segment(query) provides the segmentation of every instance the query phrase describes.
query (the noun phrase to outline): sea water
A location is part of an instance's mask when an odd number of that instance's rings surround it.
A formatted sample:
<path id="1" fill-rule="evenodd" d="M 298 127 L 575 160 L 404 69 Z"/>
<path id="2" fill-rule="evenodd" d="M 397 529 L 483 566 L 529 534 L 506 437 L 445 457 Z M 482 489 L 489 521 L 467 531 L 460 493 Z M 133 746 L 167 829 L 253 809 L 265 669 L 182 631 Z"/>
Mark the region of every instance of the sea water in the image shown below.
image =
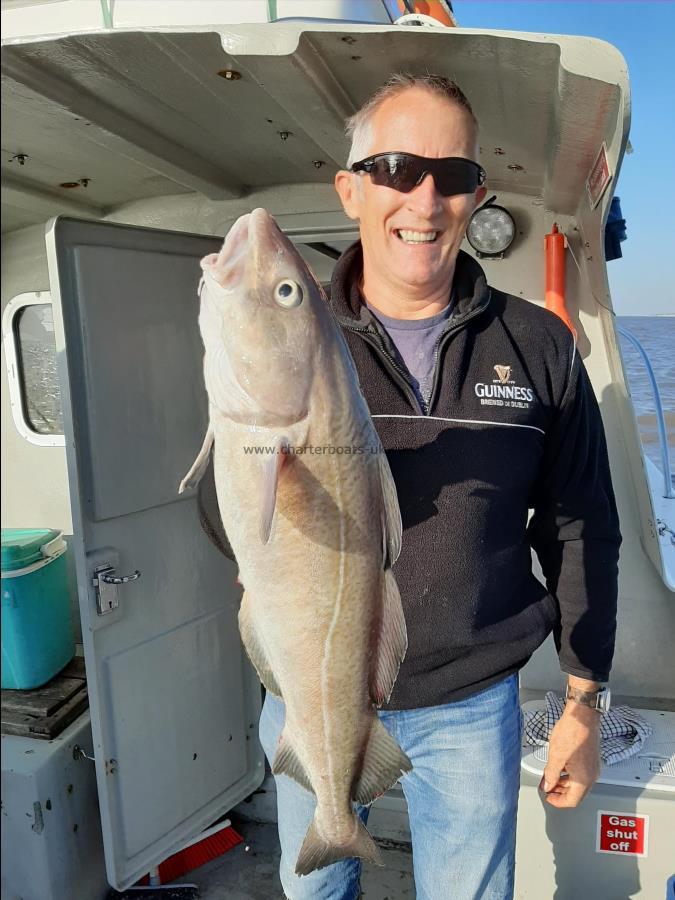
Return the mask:
<path id="1" fill-rule="evenodd" d="M 660 393 L 668 435 L 671 475 L 675 468 L 675 316 L 617 316 L 617 325 L 638 339 L 649 356 Z M 661 471 L 662 465 L 658 431 L 656 421 L 654 396 L 642 357 L 629 341 L 622 337 L 621 345 L 631 397 L 635 408 L 641 439 L 645 453 Z"/>

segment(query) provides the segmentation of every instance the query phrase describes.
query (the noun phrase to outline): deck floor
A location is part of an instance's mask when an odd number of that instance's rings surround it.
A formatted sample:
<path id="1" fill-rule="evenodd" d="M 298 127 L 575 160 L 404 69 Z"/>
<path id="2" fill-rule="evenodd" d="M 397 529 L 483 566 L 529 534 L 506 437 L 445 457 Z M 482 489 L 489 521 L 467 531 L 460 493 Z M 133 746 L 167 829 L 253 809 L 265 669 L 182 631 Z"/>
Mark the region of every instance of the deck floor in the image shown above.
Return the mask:
<path id="1" fill-rule="evenodd" d="M 281 888 L 278 872 L 280 853 L 276 823 L 255 821 L 233 812 L 228 814 L 233 826 L 245 841 L 217 859 L 193 871 L 178 882 L 193 883 L 199 886 L 201 900 L 283 900 L 284 895 Z M 385 861 L 385 868 L 364 864 L 361 883 L 363 900 L 414 900 L 415 892 L 412 871 L 412 859 L 409 845 L 378 841 Z"/>

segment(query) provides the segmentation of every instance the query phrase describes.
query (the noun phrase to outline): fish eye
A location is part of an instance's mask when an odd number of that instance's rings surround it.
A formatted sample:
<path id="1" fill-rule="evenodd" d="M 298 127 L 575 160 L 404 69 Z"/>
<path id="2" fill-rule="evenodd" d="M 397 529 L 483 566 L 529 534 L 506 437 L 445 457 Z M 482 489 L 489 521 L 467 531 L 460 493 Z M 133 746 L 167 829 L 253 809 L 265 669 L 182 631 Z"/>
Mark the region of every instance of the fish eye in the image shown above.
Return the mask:
<path id="1" fill-rule="evenodd" d="M 297 282 L 290 280 L 282 280 L 276 287 L 274 293 L 275 301 L 281 306 L 285 308 L 293 308 L 298 306 L 302 303 L 303 297 L 303 292 L 301 287 Z"/>

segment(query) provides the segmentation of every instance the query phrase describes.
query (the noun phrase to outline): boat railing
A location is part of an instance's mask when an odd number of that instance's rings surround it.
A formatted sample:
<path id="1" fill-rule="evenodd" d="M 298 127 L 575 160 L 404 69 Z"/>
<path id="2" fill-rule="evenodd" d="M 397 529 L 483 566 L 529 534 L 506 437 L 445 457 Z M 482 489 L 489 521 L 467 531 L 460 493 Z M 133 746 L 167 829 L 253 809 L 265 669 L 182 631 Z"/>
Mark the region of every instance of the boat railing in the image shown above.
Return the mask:
<path id="1" fill-rule="evenodd" d="M 651 384 L 655 406 L 656 421 L 658 429 L 664 486 L 664 497 L 671 499 L 675 498 L 672 482 L 670 462 L 670 457 L 665 419 L 660 393 L 651 362 L 647 353 L 640 341 L 632 334 L 619 326 L 618 331 L 621 336 L 625 338 L 637 349 L 641 356 Z"/>

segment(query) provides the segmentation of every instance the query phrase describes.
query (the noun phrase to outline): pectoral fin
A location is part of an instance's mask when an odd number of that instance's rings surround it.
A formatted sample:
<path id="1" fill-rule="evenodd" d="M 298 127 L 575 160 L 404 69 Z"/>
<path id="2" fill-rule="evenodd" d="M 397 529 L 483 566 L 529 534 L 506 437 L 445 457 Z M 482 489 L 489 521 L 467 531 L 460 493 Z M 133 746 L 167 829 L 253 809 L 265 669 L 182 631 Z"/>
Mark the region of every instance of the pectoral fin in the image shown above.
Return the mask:
<path id="1" fill-rule="evenodd" d="M 285 437 L 278 437 L 275 442 L 270 454 L 264 461 L 262 465 L 262 484 L 260 522 L 260 538 L 263 544 L 267 544 L 270 537 L 276 502 L 278 479 L 286 458 L 286 452 L 289 446 L 288 441 Z"/>
<path id="2" fill-rule="evenodd" d="M 203 476 L 208 465 L 212 448 L 214 441 L 214 432 L 210 423 L 205 435 L 202 446 L 192 466 L 179 485 L 178 493 L 182 494 L 186 489 L 195 487 L 199 482 Z"/>

